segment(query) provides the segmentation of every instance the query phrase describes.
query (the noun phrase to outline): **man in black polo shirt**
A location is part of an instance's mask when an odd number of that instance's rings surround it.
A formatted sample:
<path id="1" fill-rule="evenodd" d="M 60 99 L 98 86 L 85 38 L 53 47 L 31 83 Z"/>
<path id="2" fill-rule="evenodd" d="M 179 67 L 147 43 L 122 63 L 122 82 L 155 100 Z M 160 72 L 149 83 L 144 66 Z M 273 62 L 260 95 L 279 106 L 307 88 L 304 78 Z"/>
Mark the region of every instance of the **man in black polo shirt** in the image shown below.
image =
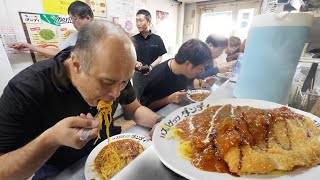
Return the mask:
<path id="1" fill-rule="evenodd" d="M 143 89 L 145 79 L 145 75 L 150 71 L 162 61 L 162 55 L 167 53 L 166 49 L 162 40 L 160 36 L 152 33 L 150 29 L 151 19 L 151 15 L 149 11 L 142 9 L 137 12 L 136 17 L 136 24 L 138 29 L 140 33 L 134 36 L 133 36 L 137 57 L 136 71 L 134 75 L 133 82 L 134 89 L 137 97 L 139 100 Z"/>
<path id="2" fill-rule="evenodd" d="M 195 88 L 206 87 L 211 87 L 214 83 L 216 79 L 213 77 L 208 77 L 204 80 L 198 79 L 194 79 L 198 74 L 204 70 L 205 66 L 212 58 L 212 56 L 209 47 L 203 42 L 199 40 L 195 39 L 191 39 L 183 44 L 174 58 L 162 63 L 156 67 L 149 73 L 145 87 L 141 97 L 141 104 L 147 106 L 151 109 L 155 111 L 166 105 L 170 103 L 179 103 L 186 94 L 184 90 L 188 88 L 188 86 Z"/>
<path id="3" fill-rule="evenodd" d="M 113 101 L 113 114 L 119 102 L 125 111 L 133 116 L 138 124 L 149 127 L 154 125 L 159 116 L 140 104 L 136 99 L 130 82 L 136 62 L 136 56 L 133 44 L 130 39 L 123 30 L 110 23 L 100 20 L 94 20 L 80 29 L 75 49 L 69 48 L 62 51 L 52 59 L 39 62 L 27 68 L 14 77 L 7 85 L 0 99 L 0 179 L 26 179 L 35 173 L 34 179 L 46 179 L 57 174 L 63 169 L 76 161 L 89 154 L 94 147 L 93 143 L 99 131 L 99 121 L 93 121 L 92 115 L 96 114 L 96 107 L 99 100 Z M 87 140 L 79 140 L 85 127 L 93 130 Z M 120 133 L 121 129 L 112 124 L 110 128 L 111 136 Z M 101 130 L 102 140 L 106 139 L 105 129 Z"/>

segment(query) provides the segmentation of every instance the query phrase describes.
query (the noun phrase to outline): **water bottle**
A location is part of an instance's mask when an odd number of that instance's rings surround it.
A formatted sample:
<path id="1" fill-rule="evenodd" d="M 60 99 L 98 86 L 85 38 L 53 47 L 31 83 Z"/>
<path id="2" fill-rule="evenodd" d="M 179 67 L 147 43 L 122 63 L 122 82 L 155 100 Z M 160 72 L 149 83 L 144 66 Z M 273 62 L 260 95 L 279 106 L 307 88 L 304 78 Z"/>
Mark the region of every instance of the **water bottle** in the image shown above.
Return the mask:
<path id="1" fill-rule="evenodd" d="M 235 82 L 236 82 L 237 78 L 239 74 L 242 61 L 243 54 L 240 54 L 238 57 L 236 62 L 233 68 L 232 72 L 229 77 L 229 80 Z"/>

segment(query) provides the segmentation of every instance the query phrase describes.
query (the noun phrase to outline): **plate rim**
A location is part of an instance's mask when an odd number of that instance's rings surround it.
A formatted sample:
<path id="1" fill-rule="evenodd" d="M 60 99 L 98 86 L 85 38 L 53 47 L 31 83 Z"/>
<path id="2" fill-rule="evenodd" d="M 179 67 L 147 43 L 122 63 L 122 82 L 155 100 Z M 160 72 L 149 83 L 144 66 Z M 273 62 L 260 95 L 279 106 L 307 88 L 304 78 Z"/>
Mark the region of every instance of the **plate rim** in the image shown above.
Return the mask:
<path id="1" fill-rule="evenodd" d="M 84 170 L 85 178 L 86 180 L 90 180 L 93 178 L 98 180 L 101 179 L 96 176 L 94 177 L 89 176 L 87 171 L 90 171 L 90 169 L 89 169 L 92 164 L 92 160 L 94 160 L 96 156 L 105 146 L 109 144 L 108 141 L 108 139 L 106 139 L 101 142 L 93 149 L 92 150 L 88 156 L 85 162 Z M 137 139 L 132 138 L 132 136 L 137 136 L 143 138 L 140 140 L 138 140 L 139 145 L 140 144 L 144 147 L 144 151 L 149 147 L 151 146 L 151 141 L 145 136 L 139 134 L 133 133 L 122 133 L 110 137 L 110 142 L 114 142 L 120 140 L 126 139 L 130 139 L 137 140 Z M 143 141 L 143 143 L 139 142 L 142 141 Z M 143 153 L 142 151 L 141 155 Z M 121 137 L 122 136 L 124 137 Z"/>

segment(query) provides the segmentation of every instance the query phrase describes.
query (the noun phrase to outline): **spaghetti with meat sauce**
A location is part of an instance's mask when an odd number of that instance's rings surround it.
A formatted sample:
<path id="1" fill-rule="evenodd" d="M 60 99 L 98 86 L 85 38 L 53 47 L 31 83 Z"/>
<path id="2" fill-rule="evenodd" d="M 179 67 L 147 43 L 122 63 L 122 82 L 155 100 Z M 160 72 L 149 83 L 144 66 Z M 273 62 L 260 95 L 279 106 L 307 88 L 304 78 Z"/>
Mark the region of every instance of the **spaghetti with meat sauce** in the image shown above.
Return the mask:
<path id="1" fill-rule="evenodd" d="M 136 141 L 131 139 L 122 139 L 124 140 L 119 140 L 112 142 L 106 146 L 99 152 L 94 161 L 94 168 L 100 178 L 104 180 L 109 179 L 112 177 L 129 163 L 140 154 L 144 151 L 144 149 L 142 145 Z M 110 152 L 110 149 L 114 149 L 115 153 L 114 152 Z"/>

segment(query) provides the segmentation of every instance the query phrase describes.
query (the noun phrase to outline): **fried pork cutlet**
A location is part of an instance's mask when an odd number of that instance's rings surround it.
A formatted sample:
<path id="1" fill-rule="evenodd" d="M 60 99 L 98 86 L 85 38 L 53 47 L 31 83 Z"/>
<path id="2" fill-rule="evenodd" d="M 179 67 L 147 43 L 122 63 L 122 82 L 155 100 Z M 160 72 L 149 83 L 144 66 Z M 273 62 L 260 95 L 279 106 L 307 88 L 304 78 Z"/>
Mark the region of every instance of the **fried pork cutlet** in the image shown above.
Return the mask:
<path id="1" fill-rule="evenodd" d="M 310 118 L 295 113 L 286 107 L 282 107 L 277 109 L 263 109 L 251 108 L 247 106 L 240 106 L 234 107 L 229 104 L 224 106 L 212 106 L 200 113 L 180 122 L 176 127 L 182 130 L 182 141 L 192 141 L 193 154 L 191 158 L 191 163 L 196 167 L 206 171 L 223 172 L 227 172 L 238 175 L 255 174 L 266 174 L 278 170 L 289 171 L 296 167 L 308 167 L 317 165 L 320 161 L 320 130 Z"/>
<path id="2" fill-rule="evenodd" d="M 239 133 L 238 137 L 243 140 L 238 142 L 238 146 L 230 148 L 223 158 L 228 164 L 230 172 L 240 175 L 254 173 L 265 174 L 277 170 L 282 170 L 289 171 L 296 167 L 307 167 L 317 165 L 320 161 L 320 143 L 319 139 L 320 135 L 320 129 L 316 127 L 312 120 L 306 117 L 295 115 L 289 109 L 281 108 L 282 114 L 277 112 L 281 110 L 279 109 L 268 112 L 260 112 L 265 115 L 258 116 L 254 119 L 250 119 L 250 115 L 241 119 L 247 122 L 247 127 L 243 128 L 242 129 L 238 120 L 238 127 L 234 128 L 234 131 Z M 245 132 L 249 132 L 251 136 L 246 137 Z M 230 130 L 229 132 L 224 132 L 230 136 Z M 242 114 L 246 116 L 246 111 Z M 252 112 L 257 110 L 248 110 Z M 219 149 L 219 140 L 218 142 L 218 151 Z M 225 135 L 224 133 L 219 136 Z"/>

